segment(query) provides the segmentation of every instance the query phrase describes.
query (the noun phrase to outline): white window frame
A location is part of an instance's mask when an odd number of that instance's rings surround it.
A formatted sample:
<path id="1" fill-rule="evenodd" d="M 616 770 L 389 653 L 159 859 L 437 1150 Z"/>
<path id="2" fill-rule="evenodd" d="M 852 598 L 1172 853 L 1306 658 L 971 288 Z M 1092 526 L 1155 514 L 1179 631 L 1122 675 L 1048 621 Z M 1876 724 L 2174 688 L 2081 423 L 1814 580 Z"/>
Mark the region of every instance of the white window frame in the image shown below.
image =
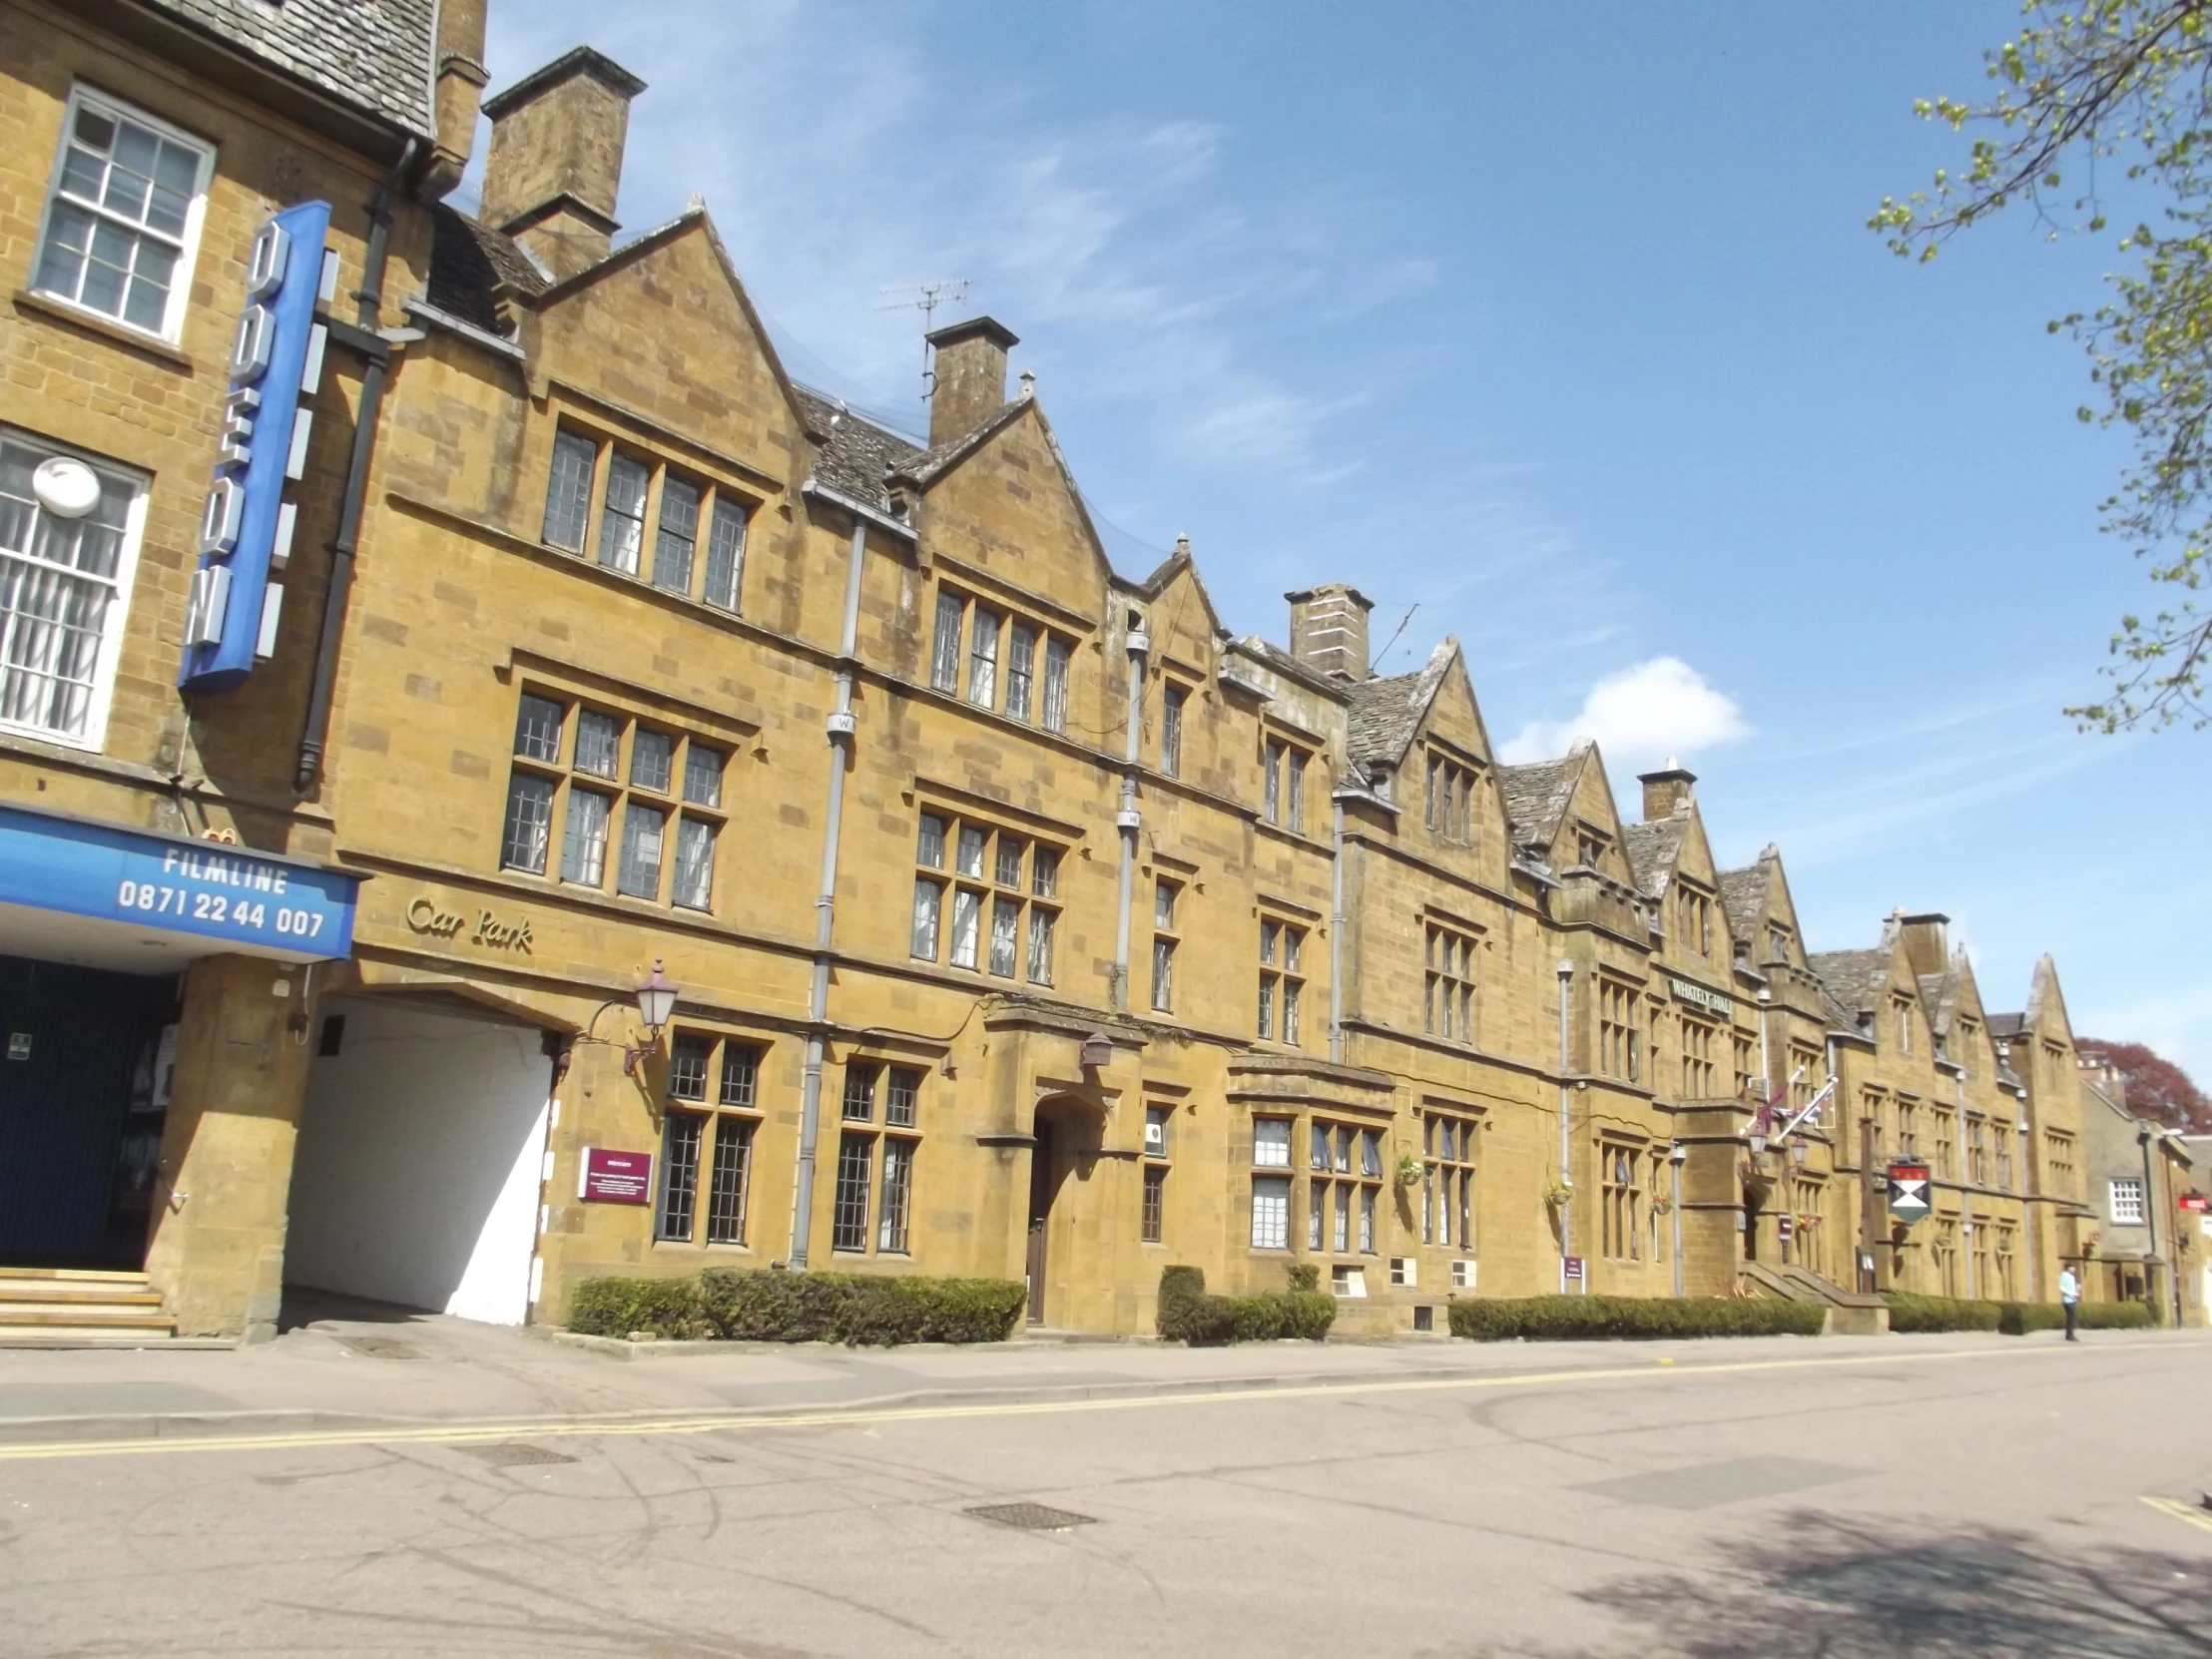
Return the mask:
<path id="1" fill-rule="evenodd" d="M 147 519 L 152 479 L 147 473 L 12 425 L 0 424 L 0 434 L 48 456 L 66 456 L 80 461 L 112 479 L 130 483 L 134 491 L 126 517 L 114 578 L 105 579 L 76 574 L 82 580 L 109 580 L 113 585 L 112 624 L 103 631 L 83 735 L 73 735 L 44 727 L 0 719 L 0 730 L 57 746 L 93 753 L 104 752 L 105 730 L 109 720 Z"/>
<path id="2" fill-rule="evenodd" d="M 2115 1226 L 2145 1226 L 2147 1210 L 2144 1184 L 2140 1177 L 2111 1178 L 2109 1183 L 2108 1207 L 2111 1224 Z M 2128 1202 L 2123 1206 L 2123 1188 Z"/>
<path id="3" fill-rule="evenodd" d="M 71 87 L 48 175 L 37 236 L 25 281 L 42 299 L 107 323 L 174 344 L 180 343 L 205 220 L 216 150 L 211 142 L 186 131 L 128 101 L 78 82 Z M 108 117 L 137 122 L 167 139 L 197 151 L 199 159 L 193 198 L 188 211 L 179 254 L 161 329 L 153 330 L 70 297 L 35 285 L 51 235 L 54 206 L 59 197 L 64 165 L 79 113 L 87 104 Z M 98 216 L 104 210 L 87 207 Z M 146 234 L 142 226 L 134 234 Z"/>

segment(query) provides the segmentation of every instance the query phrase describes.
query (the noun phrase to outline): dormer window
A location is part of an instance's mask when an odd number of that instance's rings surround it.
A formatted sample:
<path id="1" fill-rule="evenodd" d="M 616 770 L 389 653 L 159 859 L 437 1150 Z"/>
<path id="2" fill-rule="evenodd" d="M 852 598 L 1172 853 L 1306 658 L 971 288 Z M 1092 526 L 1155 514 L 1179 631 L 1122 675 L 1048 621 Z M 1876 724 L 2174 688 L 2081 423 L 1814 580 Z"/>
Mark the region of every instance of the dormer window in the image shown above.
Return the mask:
<path id="1" fill-rule="evenodd" d="M 1899 997 L 1893 999 L 1894 1024 L 1898 1051 L 1902 1054 L 1909 1055 L 1913 1053 L 1913 1032 L 1912 1003 L 1909 998 Z"/>
<path id="2" fill-rule="evenodd" d="M 1588 830 L 1584 830 L 1577 832 L 1577 864 L 1595 869 L 1601 866 L 1607 849 L 1607 842 L 1605 838 Z"/>

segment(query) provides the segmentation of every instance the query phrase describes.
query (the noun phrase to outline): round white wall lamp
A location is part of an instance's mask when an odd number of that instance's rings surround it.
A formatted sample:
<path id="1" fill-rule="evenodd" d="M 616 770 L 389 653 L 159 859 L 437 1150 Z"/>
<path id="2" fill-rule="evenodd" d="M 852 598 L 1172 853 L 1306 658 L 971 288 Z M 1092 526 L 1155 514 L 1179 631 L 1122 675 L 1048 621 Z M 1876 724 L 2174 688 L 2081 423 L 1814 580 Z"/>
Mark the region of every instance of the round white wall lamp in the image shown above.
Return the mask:
<path id="1" fill-rule="evenodd" d="M 101 484 L 98 476 L 88 465 L 72 457 L 56 456 L 43 461 L 34 471 L 32 480 L 33 492 L 41 507 L 54 517 L 71 520 L 81 519 L 91 513 L 101 499 Z"/>

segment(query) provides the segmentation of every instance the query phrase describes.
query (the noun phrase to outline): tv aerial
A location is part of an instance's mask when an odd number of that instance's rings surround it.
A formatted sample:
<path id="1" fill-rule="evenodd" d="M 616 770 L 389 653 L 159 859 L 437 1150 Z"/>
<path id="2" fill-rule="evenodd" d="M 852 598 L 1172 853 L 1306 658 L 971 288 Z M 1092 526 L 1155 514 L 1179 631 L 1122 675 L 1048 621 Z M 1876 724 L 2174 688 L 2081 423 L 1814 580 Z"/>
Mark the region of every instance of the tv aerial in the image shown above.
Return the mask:
<path id="1" fill-rule="evenodd" d="M 918 309 L 923 316 L 922 383 L 921 399 L 926 402 L 933 392 L 933 372 L 931 366 L 931 351 L 927 337 L 932 328 L 934 311 L 941 306 L 954 303 L 966 297 L 970 282 L 964 276 L 917 283 L 882 287 L 878 293 L 897 296 L 873 307 L 878 310 Z"/>

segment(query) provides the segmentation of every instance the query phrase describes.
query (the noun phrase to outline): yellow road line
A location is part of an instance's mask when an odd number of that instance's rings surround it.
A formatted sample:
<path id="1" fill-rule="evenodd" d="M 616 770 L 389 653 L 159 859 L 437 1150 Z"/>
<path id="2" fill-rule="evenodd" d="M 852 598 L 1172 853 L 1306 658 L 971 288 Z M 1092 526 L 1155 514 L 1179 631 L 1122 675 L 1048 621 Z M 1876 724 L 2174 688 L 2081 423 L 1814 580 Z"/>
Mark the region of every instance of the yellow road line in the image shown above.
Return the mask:
<path id="1" fill-rule="evenodd" d="M 1897 1353 L 1684 1365 L 1672 1362 L 1539 1373 L 1252 1386 L 1087 1399 L 1029 1400 L 766 1413 L 724 1412 L 696 1416 L 613 1421 L 598 1419 L 480 1421 L 418 1426 L 0 1444 L 0 1462 L 143 1454 L 420 1444 L 455 1445 L 524 1438 L 636 1437 L 841 1426 L 1421 1392 L 1497 1389 L 1572 1382 L 1677 1381 L 1707 1377 L 1933 1362 L 2060 1357 L 2075 1353 L 2058 1347 Z M 2104 1353 L 2163 1348 L 2164 1344 L 2098 1344 Z"/>
<path id="2" fill-rule="evenodd" d="M 2154 1509 L 2192 1525 L 2212 1532 L 2212 1515 L 2199 1507 L 2166 1497 L 2144 1495 L 2141 1500 Z"/>

